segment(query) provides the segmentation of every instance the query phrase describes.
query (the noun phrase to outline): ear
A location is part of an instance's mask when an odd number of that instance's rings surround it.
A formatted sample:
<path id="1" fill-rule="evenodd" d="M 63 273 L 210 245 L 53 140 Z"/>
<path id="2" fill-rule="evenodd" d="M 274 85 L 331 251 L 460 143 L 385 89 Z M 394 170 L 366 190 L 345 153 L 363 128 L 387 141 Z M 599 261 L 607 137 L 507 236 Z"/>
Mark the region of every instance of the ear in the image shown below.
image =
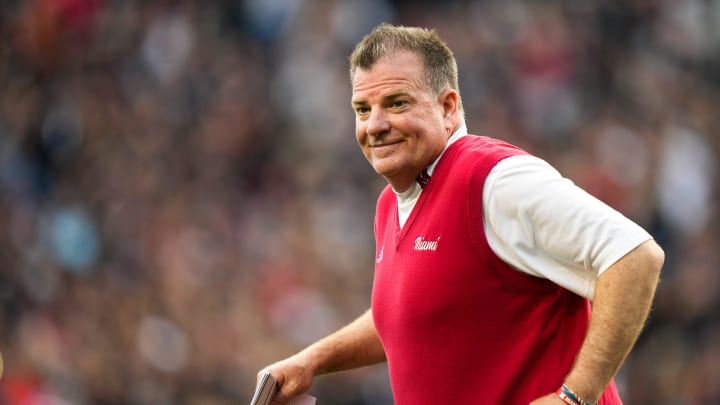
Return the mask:
<path id="1" fill-rule="evenodd" d="M 450 131 L 456 127 L 459 115 L 459 96 L 456 90 L 449 88 L 441 93 L 438 100 L 443 109 L 443 117 L 445 124 L 446 130 Z"/>

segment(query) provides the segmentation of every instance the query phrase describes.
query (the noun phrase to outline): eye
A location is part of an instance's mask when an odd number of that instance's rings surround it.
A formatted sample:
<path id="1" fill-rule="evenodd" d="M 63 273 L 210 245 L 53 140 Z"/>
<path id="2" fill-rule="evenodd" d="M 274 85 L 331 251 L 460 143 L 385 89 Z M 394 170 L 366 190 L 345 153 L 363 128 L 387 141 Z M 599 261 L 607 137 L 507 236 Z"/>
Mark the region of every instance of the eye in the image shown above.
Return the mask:
<path id="1" fill-rule="evenodd" d="M 370 110 L 368 107 L 364 106 L 357 106 L 355 109 L 356 114 L 359 115 L 363 115 L 367 114 Z"/>
<path id="2" fill-rule="evenodd" d="M 408 103 L 404 100 L 394 100 L 392 105 L 393 105 L 394 108 L 401 108 L 403 107 Z"/>

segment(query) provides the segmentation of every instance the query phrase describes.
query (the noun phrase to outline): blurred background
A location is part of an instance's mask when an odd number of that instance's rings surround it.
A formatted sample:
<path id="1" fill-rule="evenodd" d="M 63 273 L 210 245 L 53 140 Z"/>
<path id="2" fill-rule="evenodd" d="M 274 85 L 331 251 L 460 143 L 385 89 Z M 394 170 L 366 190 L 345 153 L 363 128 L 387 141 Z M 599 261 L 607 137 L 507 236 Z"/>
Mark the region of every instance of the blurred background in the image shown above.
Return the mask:
<path id="1" fill-rule="evenodd" d="M 15 405 L 165 404 L 216 405 L 248 403 L 254 389 L 256 372 L 353 319 L 368 307 L 373 265 L 372 220 L 376 195 L 385 184 L 362 157 L 354 138 L 346 60 L 355 42 L 382 21 L 435 28 L 455 51 L 469 131 L 514 142 L 552 163 L 565 175 L 651 231 L 664 248 L 668 258 L 650 322 L 617 379 L 627 404 L 720 404 L 720 227 L 718 221 L 718 156 L 720 144 L 720 2 L 711 0 L 505 1 L 295 0 L 142 1 L 136 0 L 3 0 L 0 4 L 0 344 L 6 370 L 0 382 L 0 403 Z M 319 378 L 311 390 L 321 404 L 391 405 L 386 369 L 383 365 Z"/>

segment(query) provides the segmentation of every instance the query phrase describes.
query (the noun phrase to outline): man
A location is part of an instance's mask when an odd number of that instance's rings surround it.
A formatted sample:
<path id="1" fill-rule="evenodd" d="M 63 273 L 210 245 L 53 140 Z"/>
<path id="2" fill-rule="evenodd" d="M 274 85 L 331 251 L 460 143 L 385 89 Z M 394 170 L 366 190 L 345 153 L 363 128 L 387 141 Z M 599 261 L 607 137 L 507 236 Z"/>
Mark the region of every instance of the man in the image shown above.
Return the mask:
<path id="1" fill-rule="evenodd" d="M 641 331 L 649 311 L 665 255 L 646 231 L 560 176 L 549 164 L 515 147 L 495 139 L 467 134 L 458 86 L 456 62 L 449 48 L 434 31 L 382 24 L 361 41 L 351 55 L 352 104 L 356 114 L 356 139 L 372 167 L 390 183 L 379 197 L 375 221 L 376 262 L 371 309 L 350 324 L 290 357 L 267 367 L 282 388 L 273 403 L 282 404 L 307 390 L 317 375 L 388 361 L 392 389 L 396 405 L 443 404 L 622 404 L 612 379 Z"/>

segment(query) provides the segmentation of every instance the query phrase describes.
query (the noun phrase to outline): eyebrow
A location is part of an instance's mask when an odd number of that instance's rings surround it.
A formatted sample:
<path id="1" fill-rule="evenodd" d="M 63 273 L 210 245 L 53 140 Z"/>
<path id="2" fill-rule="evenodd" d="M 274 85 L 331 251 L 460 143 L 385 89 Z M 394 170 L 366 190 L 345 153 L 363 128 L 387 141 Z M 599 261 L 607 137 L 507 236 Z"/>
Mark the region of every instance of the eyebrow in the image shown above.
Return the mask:
<path id="1" fill-rule="evenodd" d="M 383 98 L 383 99 L 387 99 L 389 100 L 398 98 L 402 97 L 406 97 L 410 96 L 410 93 L 405 91 L 400 91 L 402 92 L 398 92 L 390 94 L 384 97 Z"/>
<path id="2" fill-rule="evenodd" d="M 388 100 L 392 100 L 403 97 L 407 97 L 410 96 L 410 93 L 405 91 L 401 91 L 393 93 L 387 95 L 382 98 L 383 101 Z M 351 102 L 354 106 L 367 104 L 367 102 L 366 101 L 358 100 L 352 100 Z"/>

